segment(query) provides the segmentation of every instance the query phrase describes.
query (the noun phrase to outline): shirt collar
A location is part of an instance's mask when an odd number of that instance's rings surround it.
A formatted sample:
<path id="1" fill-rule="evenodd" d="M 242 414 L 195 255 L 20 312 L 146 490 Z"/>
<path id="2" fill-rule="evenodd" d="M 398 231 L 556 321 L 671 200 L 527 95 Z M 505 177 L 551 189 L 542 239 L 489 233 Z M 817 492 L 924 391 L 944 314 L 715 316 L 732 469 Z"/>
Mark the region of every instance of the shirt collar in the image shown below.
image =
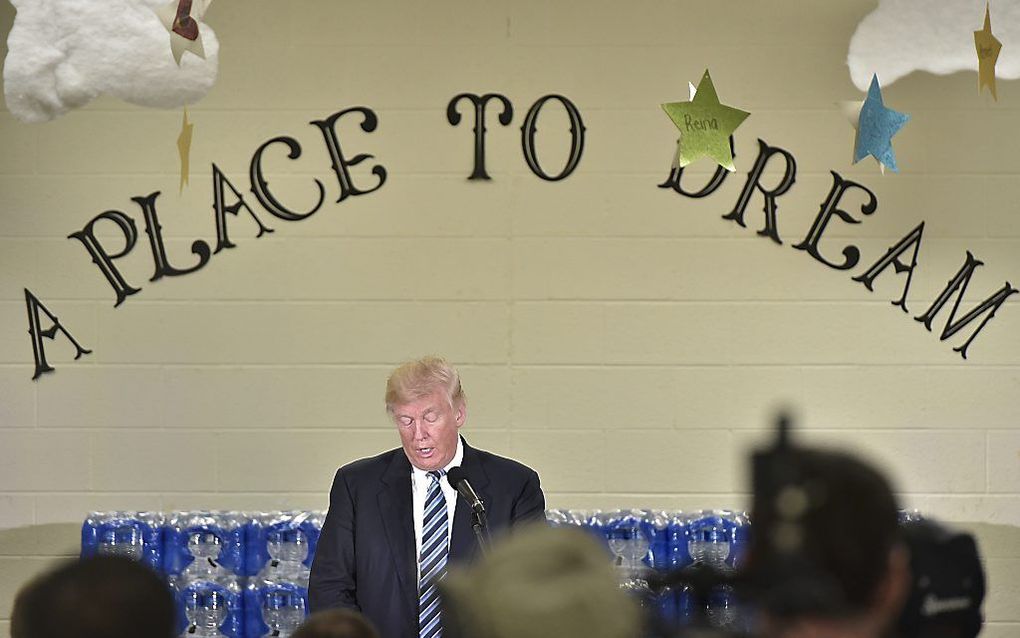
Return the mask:
<path id="1" fill-rule="evenodd" d="M 455 454 L 451 461 L 443 468 L 442 467 L 444 473 L 448 472 L 452 467 L 456 467 L 462 465 L 463 455 L 463 442 L 459 435 L 457 441 L 457 446 Z M 412 476 L 416 479 L 424 479 L 428 476 L 428 471 L 420 469 L 412 465 Z"/>

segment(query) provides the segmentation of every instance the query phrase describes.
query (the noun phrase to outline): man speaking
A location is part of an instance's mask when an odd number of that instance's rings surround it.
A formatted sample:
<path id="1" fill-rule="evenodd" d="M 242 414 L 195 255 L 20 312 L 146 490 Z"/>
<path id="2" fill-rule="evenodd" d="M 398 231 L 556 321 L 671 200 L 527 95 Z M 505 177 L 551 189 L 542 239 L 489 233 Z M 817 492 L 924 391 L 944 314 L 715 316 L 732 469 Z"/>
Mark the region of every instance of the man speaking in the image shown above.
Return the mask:
<path id="1" fill-rule="evenodd" d="M 543 518 L 545 503 L 536 472 L 520 463 L 470 447 L 458 433 L 466 418 L 466 404 L 458 372 L 442 358 L 427 357 L 399 366 L 388 379 L 385 398 L 386 408 L 398 431 L 402 446 L 371 458 L 358 460 L 339 469 L 332 484 L 329 509 L 315 553 L 309 585 L 309 603 L 312 612 L 332 607 L 357 608 L 374 623 L 384 638 L 438 638 L 442 632 L 436 583 L 445 573 L 447 562 L 470 560 L 478 550 L 470 506 L 461 500 L 446 476 L 449 470 L 459 466 L 484 505 L 489 527 L 496 529 Z"/>

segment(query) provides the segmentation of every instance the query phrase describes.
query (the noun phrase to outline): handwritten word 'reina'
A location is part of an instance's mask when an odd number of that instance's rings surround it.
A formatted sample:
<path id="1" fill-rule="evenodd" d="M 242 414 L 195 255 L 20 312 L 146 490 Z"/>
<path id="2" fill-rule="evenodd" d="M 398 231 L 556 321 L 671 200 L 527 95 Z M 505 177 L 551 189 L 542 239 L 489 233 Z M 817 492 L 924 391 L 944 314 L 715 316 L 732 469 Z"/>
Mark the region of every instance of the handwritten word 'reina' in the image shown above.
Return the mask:
<path id="1" fill-rule="evenodd" d="M 692 118 L 690 114 L 685 114 L 684 121 L 686 131 L 693 131 L 720 130 L 716 118 L 706 118 L 698 119 Z"/>

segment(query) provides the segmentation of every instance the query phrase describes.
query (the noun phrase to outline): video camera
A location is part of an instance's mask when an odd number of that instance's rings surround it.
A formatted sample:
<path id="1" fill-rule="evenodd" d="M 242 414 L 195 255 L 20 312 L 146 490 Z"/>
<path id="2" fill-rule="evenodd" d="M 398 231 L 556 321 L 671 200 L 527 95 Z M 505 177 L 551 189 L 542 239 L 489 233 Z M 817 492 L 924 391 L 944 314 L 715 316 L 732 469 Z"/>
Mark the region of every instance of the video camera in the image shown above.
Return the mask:
<path id="1" fill-rule="evenodd" d="M 850 455 L 793 445 L 790 441 L 790 419 L 782 414 L 778 419 L 774 444 L 752 455 L 753 505 L 753 537 L 750 562 L 735 574 L 726 574 L 698 564 L 651 577 L 649 584 L 654 593 L 669 587 L 686 587 L 695 602 L 695 615 L 684 627 L 664 627 L 661 622 L 650 622 L 650 633 L 662 637 L 712 637 L 761 635 L 754 619 L 841 618 L 861 612 L 872 602 L 876 584 L 887 570 L 892 547 L 902 543 L 910 554 L 910 591 L 893 633 L 900 638 L 974 638 L 983 626 L 981 607 L 985 592 L 985 579 L 973 536 L 953 531 L 931 520 L 911 520 L 901 524 L 890 488 L 881 475 Z M 713 628 L 704 610 L 712 592 L 721 587 L 731 587 L 741 601 L 746 621 L 739 627 Z"/>

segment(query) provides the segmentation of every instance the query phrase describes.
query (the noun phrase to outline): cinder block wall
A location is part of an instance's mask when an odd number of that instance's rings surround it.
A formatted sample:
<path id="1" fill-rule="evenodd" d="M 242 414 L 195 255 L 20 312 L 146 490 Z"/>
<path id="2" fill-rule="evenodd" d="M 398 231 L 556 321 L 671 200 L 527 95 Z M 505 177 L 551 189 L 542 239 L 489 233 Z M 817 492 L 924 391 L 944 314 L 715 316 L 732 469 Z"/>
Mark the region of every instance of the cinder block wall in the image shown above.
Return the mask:
<path id="1" fill-rule="evenodd" d="M 1000 81 L 998 104 L 977 93 L 977 74 L 911 75 L 885 90 L 886 104 L 913 117 L 894 142 L 902 173 L 881 175 L 870 159 L 851 167 L 852 131 L 833 102 L 860 98 L 844 65 L 848 39 L 874 2 L 811 3 L 521 2 L 358 3 L 308 0 L 284 9 L 267 0 L 214 3 L 207 16 L 222 44 L 219 82 L 195 108 L 191 185 L 178 196 L 176 141 L 182 112 L 141 109 L 107 98 L 46 125 L 27 125 L 0 111 L 0 630 L 5 634 L 13 593 L 57 557 L 76 552 L 78 523 L 89 509 L 322 508 L 336 466 L 397 444 L 382 409 L 383 380 L 394 363 L 425 353 L 440 352 L 461 365 L 469 400 L 468 438 L 473 444 L 520 458 L 540 471 L 551 506 L 696 508 L 746 505 L 745 451 L 765 437 L 777 407 L 793 407 L 805 438 L 860 448 L 893 475 L 905 505 L 963 524 L 979 533 L 990 577 L 989 636 L 1020 635 L 1020 430 L 1016 397 L 1020 382 L 1020 313 L 1014 296 L 972 343 L 968 362 L 952 351 L 971 329 L 943 343 L 916 321 L 972 252 L 982 261 L 960 309 L 967 310 L 1007 281 L 1020 284 L 1020 228 L 1016 221 L 1020 163 L 1011 141 L 1019 131 L 1020 83 Z M 145 234 L 118 264 L 128 282 L 143 289 L 115 309 L 113 292 L 79 243 L 65 238 L 106 209 L 124 210 L 144 230 L 141 212 L 130 198 L 154 192 L 172 264 L 188 267 L 194 239 L 215 243 L 211 165 L 215 163 L 274 232 L 256 239 L 256 224 L 244 213 L 228 222 L 235 249 L 221 251 L 197 274 L 149 282 L 153 266 Z M 708 67 L 724 102 L 753 113 L 736 135 L 737 171 L 710 197 L 693 200 L 656 186 L 666 178 L 677 132 L 657 105 L 683 99 Z M 527 169 L 520 147 L 520 125 L 533 101 L 553 92 L 577 104 L 588 132 L 577 172 L 561 182 L 542 182 Z M 797 157 L 797 182 L 778 202 L 780 245 L 760 236 L 762 199 L 752 197 L 745 229 L 720 217 L 732 209 L 758 151 L 758 138 Z M 793 246 L 804 238 L 832 184 L 831 169 L 872 189 L 880 204 L 871 217 L 860 215 L 860 191 L 843 201 L 861 225 L 832 221 L 821 248 L 834 261 L 848 243 L 861 247 L 861 264 L 847 272 L 829 269 Z M 354 169 L 354 182 L 367 189 L 377 162 L 389 173 L 380 191 L 342 201 L 321 134 L 308 123 L 357 104 L 374 109 L 380 123 L 372 134 L 346 119 L 339 130 L 345 153 L 375 155 Z M 460 92 L 500 92 L 514 102 L 510 127 L 488 118 L 488 182 L 471 181 L 471 114 L 456 128 L 445 121 L 448 100 Z M 312 208 L 317 178 L 327 190 L 323 208 L 303 222 L 273 220 L 251 195 L 247 168 L 257 146 L 279 134 L 298 139 L 303 155 L 288 161 L 279 145 L 266 152 L 266 170 L 275 193 L 297 211 Z M 93 354 L 74 362 L 69 342 L 58 338 L 46 351 L 57 372 L 34 381 L 23 288 L 29 288 Z M 902 291 L 904 277 L 885 272 L 873 293 L 851 280 L 923 220 L 925 235 L 908 301 L 909 314 L 890 304 Z M 568 135 L 563 110 L 551 103 L 539 119 L 538 154 L 551 173 L 564 162 Z M 697 163 L 684 179 L 705 184 L 711 167 Z M 124 243 L 112 225 L 102 232 L 114 252 Z M 15 12 L 4 2 L 0 20 L 5 37 Z"/>

